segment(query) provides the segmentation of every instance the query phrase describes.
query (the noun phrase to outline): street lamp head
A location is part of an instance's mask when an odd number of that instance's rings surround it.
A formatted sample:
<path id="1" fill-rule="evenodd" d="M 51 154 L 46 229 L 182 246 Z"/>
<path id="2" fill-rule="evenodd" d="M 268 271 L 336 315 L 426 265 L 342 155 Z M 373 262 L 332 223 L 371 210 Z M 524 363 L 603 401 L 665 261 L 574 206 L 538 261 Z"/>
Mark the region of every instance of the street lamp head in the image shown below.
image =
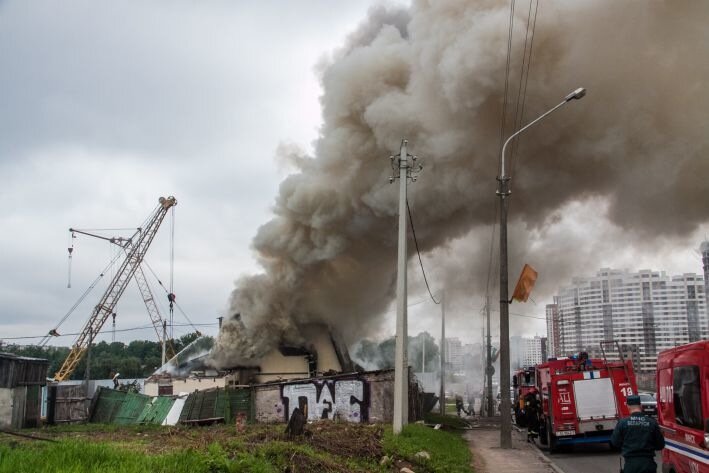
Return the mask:
<path id="1" fill-rule="evenodd" d="M 565 97 L 565 101 L 567 102 L 573 99 L 579 99 L 583 98 L 586 94 L 586 89 L 584 88 L 578 88 L 569 94 Z"/>

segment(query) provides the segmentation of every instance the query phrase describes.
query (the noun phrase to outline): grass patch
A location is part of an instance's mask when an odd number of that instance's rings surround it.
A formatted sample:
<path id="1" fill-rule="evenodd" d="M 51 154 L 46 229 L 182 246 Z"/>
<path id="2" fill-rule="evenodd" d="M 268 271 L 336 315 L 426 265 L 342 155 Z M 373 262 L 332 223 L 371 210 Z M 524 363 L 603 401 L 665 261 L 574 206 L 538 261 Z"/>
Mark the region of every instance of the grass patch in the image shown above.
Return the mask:
<path id="1" fill-rule="evenodd" d="M 417 473 L 434 472 L 469 472 L 470 456 L 465 442 L 457 435 L 419 425 L 408 425 L 400 436 L 393 436 L 391 426 L 324 421 L 307 424 L 307 435 L 293 439 L 284 434 L 282 425 L 251 424 L 244 432 L 237 431 L 236 427 L 223 425 L 202 427 L 129 425 L 125 426 L 91 424 L 22 430 L 23 434 L 54 440 L 47 442 L 0 434 L 0 473 L 87 473 L 91 472 L 142 473 L 148 472 L 169 473 L 308 473 L 312 472 L 335 473 L 392 473 L 409 464 Z M 423 449 L 431 455 L 431 460 L 417 459 L 414 455 Z M 382 466 L 378 462 L 386 454 L 393 458 L 395 463 Z"/>
<path id="2" fill-rule="evenodd" d="M 401 457 L 418 466 L 415 471 L 457 473 L 472 473 L 470 451 L 467 443 L 460 435 L 430 428 L 419 424 L 412 424 L 405 427 L 400 435 L 394 435 L 390 428 L 385 433 L 383 441 L 384 450 L 389 456 Z M 422 450 L 429 453 L 431 458 L 427 460 L 417 459 L 415 455 Z"/>
<path id="3" fill-rule="evenodd" d="M 128 454 L 123 450 L 106 444 L 95 444 L 73 440 L 65 440 L 55 443 L 28 444 L 21 448 L 10 445 L 0 445 L 0 473 L 41 473 L 45 472 L 70 473 L 108 472 L 123 473 L 153 472 L 176 473 L 220 471 L 209 469 L 209 456 L 188 450 L 157 456 L 147 456 Z"/>

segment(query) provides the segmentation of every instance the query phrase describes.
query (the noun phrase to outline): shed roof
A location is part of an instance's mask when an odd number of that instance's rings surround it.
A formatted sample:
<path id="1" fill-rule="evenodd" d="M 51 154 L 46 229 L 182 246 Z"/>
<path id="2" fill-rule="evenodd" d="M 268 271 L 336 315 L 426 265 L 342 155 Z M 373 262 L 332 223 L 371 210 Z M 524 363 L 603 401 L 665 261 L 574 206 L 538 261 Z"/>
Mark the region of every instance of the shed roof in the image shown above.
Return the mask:
<path id="1" fill-rule="evenodd" d="M 46 385 L 46 378 L 49 365 L 49 361 L 45 359 L 24 357 L 19 356 L 9 353 L 0 352 L 0 388 L 13 388 L 18 386 L 31 385 Z"/>

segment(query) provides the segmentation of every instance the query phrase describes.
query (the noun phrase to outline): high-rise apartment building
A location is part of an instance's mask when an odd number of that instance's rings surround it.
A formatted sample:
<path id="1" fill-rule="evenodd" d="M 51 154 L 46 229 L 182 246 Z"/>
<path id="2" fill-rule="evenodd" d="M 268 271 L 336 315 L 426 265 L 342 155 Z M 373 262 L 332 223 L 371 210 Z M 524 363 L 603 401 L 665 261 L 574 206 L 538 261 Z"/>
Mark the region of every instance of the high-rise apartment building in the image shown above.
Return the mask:
<path id="1" fill-rule="evenodd" d="M 558 299 L 555 295 L 553 304 L 548 304 L 546 307 L 547 341 L 547 357 L 556 357 L 561 356 L 560 349 L 561 333 L 560 328 L 558 306 Z"/>
<path id="2" fill-rule="evenodd" d="M 522 363 L 522 367 L 534 366 L 543 362 L 543 351 L 542 346 L 543 338 L 536 336 L 533 338 L 523 338 Z"/>
<path id="3" fill-rule="evenodd" d="M 532 338 L 528 337 L 512 336 L 510 339 L 510 366 L 512 370 L 534 366 L 541 363 L 545 360 L 544 354 L 547 350 L 541 346 L 545 341 L 543 337 L 536 336 Z"/>
<path id="4" fill-rule="evenodd" d="M 462 343 L 460 339 L 455 337 L 445 339 L 446 344 L 445 349 L 445 353 L 446 361 L 453 373 L 463 373 L 463 355 L 464 355 Z"/>
<path id="5" fill-rule="evenodd" d="M 704 240 L 700 246 L 700 251 L 702 258 L 704 279 L 705 291 L 705 300 L 706 306 L 709 311 L 709 241 Z"/>
<path id="6" fill-rule="evenodd" d="M 564 355 L 583 351 L 598 354 L 601 340 L 613 340 L 626 347 L 622 348 L 637 354 L 636 367 L 643 371 L 651 371 L 655 369 L 658 352 L 678 345 L 707 338 L 709 334 L 704 279 L 699 275 L 690 273 L 669 277 L 663 272 L 644 270 L 635 273 L 602 268 L 594 277 L 583 277 L 573 278 L 571 284 L 560 289 L 557 299 L 559 338 L 559 354 Z"/>

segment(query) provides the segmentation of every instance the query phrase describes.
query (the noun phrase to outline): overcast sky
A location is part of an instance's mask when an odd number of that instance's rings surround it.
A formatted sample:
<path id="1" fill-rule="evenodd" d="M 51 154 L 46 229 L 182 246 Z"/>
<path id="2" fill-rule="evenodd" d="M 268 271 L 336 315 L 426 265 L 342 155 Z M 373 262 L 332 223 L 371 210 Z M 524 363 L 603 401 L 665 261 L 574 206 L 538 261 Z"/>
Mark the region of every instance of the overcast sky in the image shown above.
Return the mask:
<path id="1" fill-rule="evenodd" d="M 228 316 L 228 299 L 237 277 L 260 272 L 250 245 L 259 227 L 270 220 L 280 183 L 294 169 L 276 153 L 280 146 L 296 146 L 310 153 L 321 124 L 319 66 L 339 48 L 377 0 L 323 0 L 239 2 L 231 1 L 114 2 L 13 0 L 0 2 L 0 88 L 0 338 L 8 342 L 29 343 L 53 329 L 115 254 L 108 243 L 79 235 L 74 241 L 71 288 L 67 288 L 69 229 L 136 228 L 155 207 L 160 196 L 174 195 L 179 202 L 175 210 L 174 290 L 180 307 L 202 332 L 215 335 L 218 316 Z M 612 245 L 616 241 L 633 241 L 618 225 L 610 225 L 604 214 L 608 202 L 594 195 L 567 203 L 550 218 L 553 225 L 530 234 L 529 251 L 537 250 L 536 241 L 557 242 L 553 250 L 572 253 L 582 241 L 595 241 L 593 267 L 578 268 L 578 275 L 593 275 L 599 267 L 666 269 L 670 274 L 702 271 L 695 249 L 706 230 L 693 228 L 678 247 L 676 239 L 655 239 L 651 246 Z M 155 339 L 151 329 L 130 330 L 150 324 L 136 288 L 130 285 L 117 307 L 116 340 Z M 439 334 L 438 307 L 427 301 L 415 260 L 411 260 L 410 334 L 425 330 Z M 543 287 L 529 305 L 513 305 L 512 334 L 545 335 L 544 310 L 556 287 Z M 468 342 L 480 339 L 480 294 L 471 294 L 446 330 Z M 168 215 L 145 259 L 167 286 L 170 279 L 170 219 Z M 110 278 L 106 277 L 58 330 L 73 334 L 82 328 Z M 463 239 L 439 250 L 455 263 L 471 244 Z M 392 304 L 377 337 L 393 335 L 395 309 Z M 192 331 L 180 311 L 175 311 L 175 337 Z M 549 15 L 539 22 L 550 31 L 566 17 Z M 166 296 L 149 276 L 164 315 L 168 314 Z M 436 291 L 436 271 L 433 254 L 424 255 Z M 53 344 L 70 346 L 73 336 L 54 339 Z M 105 325 L 101 340 L 111 341 L 110 321 Z M 107 236 L 130 235 L 130 230 L 101 232 Z M 547 71 L 536 69 L 532 72 L 541 83 Z M 519 269 L 516 261 L 509 278 L 515 280 Z M 598 111 L 606 106 L 599 95 L 596 105 Z M 546 105 L 556 99 L 540 93 Z M 491 37 L 506 39 L 505 29 Z M 476 243 L 490 235 L 485 228 Z M 539 252 L 539 258 L 555 254 Z"/>
<path id="2" fill-rule="evenodd" d="M 176 196 L 174 286 L 178 302 L 193 323 L 216 323 L 216 317 L 225 315 L 228 296 L 238 275 L 259 271 L 249 247 L 257 228 L 268 220 L 279 183 L 289 171 L 275 156 L 280 143 L 292 143 L 309 150 L 320 123 L 318 61 L 336 49 L 363 18 L 372 1 L 332 2 L 328 0 L 237 2 L 163 2 L 21 1 L 0 2 L 0 87 L 2 91 L 0 157 L 0 338 L 41 335 L 54 327 L 112 257 L 109 243 L 80 236 L 74 242 L 71 289 L 67 288 L 69 228 L 135 228 L 154 209 L 160 196 Z M 132 284 L 118 305 L 117 330 L 145 326 L 150 320 Z M 145 258 L 166 285 L 169 280 L 169 217 Z M 105 286 L 103 281 L 60 329 L 60 333 L 76 332 L 83 326 Z M 116 339 L 154 338 L 150 330 L 118 333 Z M 165 294 L 152 282 L 166 312 Z M 191 331 L 191 327 L 175 327 L 175 336 Z M 69 346 L 74 338 L 65 336 L 56 342 Z M 174 323 L 188 323 L 178 312 Z M 216 334 L 216 327 L 205 327 L 203 332 Z M 130 235 L 124 231 L 103 234 Z"/>

